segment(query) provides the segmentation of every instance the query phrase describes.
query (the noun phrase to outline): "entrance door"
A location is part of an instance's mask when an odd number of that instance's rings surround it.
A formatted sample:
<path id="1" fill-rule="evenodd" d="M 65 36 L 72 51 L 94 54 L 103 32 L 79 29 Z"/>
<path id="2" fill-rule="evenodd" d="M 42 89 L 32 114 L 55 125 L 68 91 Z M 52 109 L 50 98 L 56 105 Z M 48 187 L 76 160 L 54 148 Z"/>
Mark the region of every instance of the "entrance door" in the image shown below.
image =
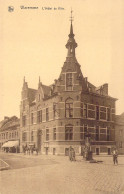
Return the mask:
<path id="1" fill-rule="evenodd" d="M 65 148 L 65 156 L 69 156 L 69 148 Z"/>
<path id="2" fill-rule="evenodd" d="M 99 155 L 99 148 L 96 148 L 96 155 Z"/>
<path id="3" fill-rule="evenodd" d="M 111 153 L 111 148 L 108 148 L 108 155 L 112 154 Z"/>

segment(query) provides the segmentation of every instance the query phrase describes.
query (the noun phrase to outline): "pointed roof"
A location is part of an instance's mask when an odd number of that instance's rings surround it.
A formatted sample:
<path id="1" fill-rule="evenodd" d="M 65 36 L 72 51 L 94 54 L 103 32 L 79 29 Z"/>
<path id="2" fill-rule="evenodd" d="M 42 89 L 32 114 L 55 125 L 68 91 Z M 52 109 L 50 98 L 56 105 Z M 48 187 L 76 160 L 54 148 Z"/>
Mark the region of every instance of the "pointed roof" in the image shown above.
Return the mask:
<path id="1" fill-rule="evenodd" d="M 73 26 L 71 21 L 70 31 L 69 38 L 74 38 L 73 30 Z"/>
<path id="2" fill-rule="evenodd" d="M 73 12 L 71 8 L 71 13 L 70 22 L 71 20 L 70 32 L 69 37 L 71 37 L 69 38 L 74 37 L 73 30 L 73 25 L 72 24 L 73 18 L 72 14 Z"/>

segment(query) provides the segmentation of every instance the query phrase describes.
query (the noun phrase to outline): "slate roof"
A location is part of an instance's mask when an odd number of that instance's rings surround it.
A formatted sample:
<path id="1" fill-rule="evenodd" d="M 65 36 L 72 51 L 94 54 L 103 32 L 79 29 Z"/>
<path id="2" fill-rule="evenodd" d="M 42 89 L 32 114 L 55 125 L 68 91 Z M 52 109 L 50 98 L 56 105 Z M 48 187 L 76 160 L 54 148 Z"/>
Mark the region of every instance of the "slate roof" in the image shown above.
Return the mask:
<path id="1" fill-rule="evenodd" d="M 14 116 L 11 117 L 7 119 L 4 119 L 4 120 L 0 122 L 0 131 L 8 130 L 10 128 L 16 129 L 20 124 L 20 119 L 18 117 Z"/>
<path id="2" fill-rule="evenodd" d="M 50 95 L 51 87 L 50 86 L 42 85 L 42 88 L 44 93 L 44 97 L 48 97 Z"/>
<path id="3" fill-rule="evenodd" d="M 124 113 L 120 114 L 122 115 L 116 115 L 115 120 L 116 120 L 116 124 L 124 125 Z"/>
<path id="4" fill-rule="evenodd" d="M 28 88 L 28 95 L 30 103 L 32 103 L 35 99 L 36 94 L 37 90 L 36 89 Z"/>

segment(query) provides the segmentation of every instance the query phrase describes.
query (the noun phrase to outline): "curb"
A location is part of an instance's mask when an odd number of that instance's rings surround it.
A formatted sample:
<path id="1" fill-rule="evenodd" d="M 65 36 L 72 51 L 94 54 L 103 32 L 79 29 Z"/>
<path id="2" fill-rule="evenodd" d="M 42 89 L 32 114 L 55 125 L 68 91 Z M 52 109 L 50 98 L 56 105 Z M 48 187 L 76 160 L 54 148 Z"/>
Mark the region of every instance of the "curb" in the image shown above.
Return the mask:
<path id="1" fill-rule="evenodd" d="M 4 170 L 8 170 L 10 168 L 9 164 L 8 164 L 4 161 L 1 159 L 0 160 L 1 161 L 7 166 L 3 167 L 0 167 L 0 171 Z"/>

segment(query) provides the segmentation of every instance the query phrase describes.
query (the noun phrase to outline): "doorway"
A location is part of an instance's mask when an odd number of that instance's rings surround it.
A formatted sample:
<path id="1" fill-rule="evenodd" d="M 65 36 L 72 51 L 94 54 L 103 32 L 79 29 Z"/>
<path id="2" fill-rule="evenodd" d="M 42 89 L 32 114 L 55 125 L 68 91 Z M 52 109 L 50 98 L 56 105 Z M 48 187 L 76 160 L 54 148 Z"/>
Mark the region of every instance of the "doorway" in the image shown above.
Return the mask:
<path id="1" fill-rule="evenodd" d="M 100 151 L 100 149 L 98 148 L 96 148 L 96 155 L 99 155 Z"/>
<path id="2" fill-rule="evenodd" d="M 69 156 L 69 148 L 65 148 L 65 156 Z"/>
<path id="3" fill-rule="evenodd" d="M 108 148 L 108 155 L 112 154 L 111 153 L 111 148 Z"/>

